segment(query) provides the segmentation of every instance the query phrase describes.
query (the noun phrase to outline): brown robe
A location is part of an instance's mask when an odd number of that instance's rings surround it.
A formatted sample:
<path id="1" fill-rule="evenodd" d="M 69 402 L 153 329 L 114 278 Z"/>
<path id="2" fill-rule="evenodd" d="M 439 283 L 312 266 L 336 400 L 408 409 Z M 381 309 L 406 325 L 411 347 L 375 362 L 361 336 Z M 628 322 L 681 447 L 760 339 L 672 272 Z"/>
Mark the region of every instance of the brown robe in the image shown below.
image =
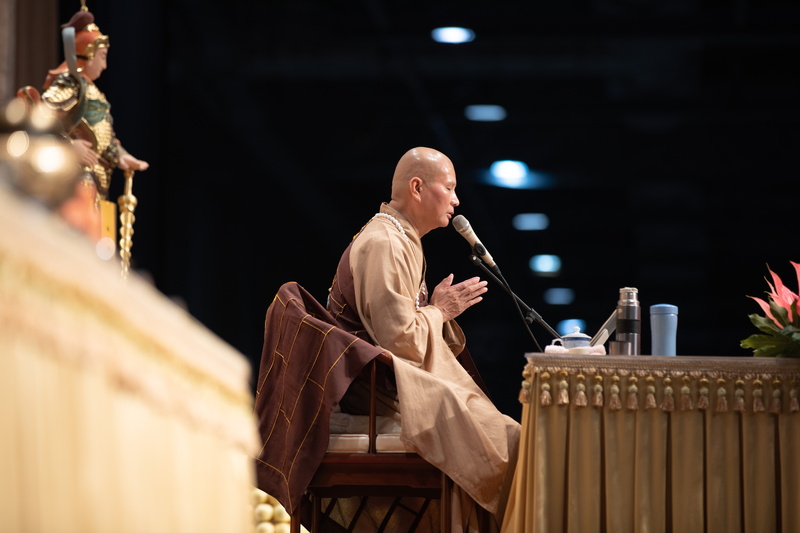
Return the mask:
<path id="1" fill-rule="evenodd" d="M 328 448 L 330 414 L 333 408 L 365 365 L 383 350 L 336 326 L 336 320 L 306 291 L 298 283 L 290 282 L 281 287 L 268 309 L 265 321 L 264 343 L 256 390 L 255 410 L 263 445 L 256 459 L 257 486 L 282 502 L 289 513 L 293 513 Z"/>

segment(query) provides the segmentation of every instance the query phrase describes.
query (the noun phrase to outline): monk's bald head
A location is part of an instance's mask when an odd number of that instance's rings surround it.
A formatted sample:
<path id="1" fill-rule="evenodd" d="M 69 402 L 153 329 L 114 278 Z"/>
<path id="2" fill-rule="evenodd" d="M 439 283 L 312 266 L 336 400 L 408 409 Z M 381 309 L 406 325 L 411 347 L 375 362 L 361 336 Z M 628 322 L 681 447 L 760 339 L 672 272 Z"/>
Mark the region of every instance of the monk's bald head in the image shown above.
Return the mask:
<path id="1" fill-rule="evenodd" d="M 408 193 L 408 182 L 416 176 L 424 182 L 428 183 L 442 173 L 444 167 L 452 169 L 452 163 L 448 157 L 435 149 L 424 147 L 417 147 L 409 150 L 403 155 L 397 164 L 393 178 L 391 199 L 397 201 L 402 201 Z"/>
<path id="2" fill-rule="evenodd" d="M 460 204 L 455 191 L 457 183 L 455 172 L 451 160 L 439 151 L 424 147 L 418 147 L 410 150 L 404 154 L 397 164 L 392 184 L 392 198 L 388 205 L 400 212 L 416 229 L 420 237 L 435 228 L 447 226 L 454 213 L 454 208 Z"/>

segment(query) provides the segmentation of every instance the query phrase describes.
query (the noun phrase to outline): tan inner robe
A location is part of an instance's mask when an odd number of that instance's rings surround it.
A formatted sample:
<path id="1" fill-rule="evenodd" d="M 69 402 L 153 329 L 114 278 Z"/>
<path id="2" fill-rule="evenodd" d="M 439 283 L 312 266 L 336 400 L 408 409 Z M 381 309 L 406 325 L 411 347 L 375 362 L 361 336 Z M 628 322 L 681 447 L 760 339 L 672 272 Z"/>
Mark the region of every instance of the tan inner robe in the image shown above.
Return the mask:
<path id="1" fill-rule="evenodd" d="M 413 226 L 396 210 L 384 203 L 380 211 L 390 215 L 403 226 L 403 233 L 390 218 L 377 217 L 368 223 L 352 244 L 350 260 L 359 315 L 367 332 L 378 345 L 392 353 L 402 416 L 401 439 L 425 459 L 442 470 L 477 503 L 492 513 L 501 522 L 516 459 L 520 427 L 512 418 L 500 413 L 455 358 L 465 345 L 464 334 L 454 320 L 444 323 L 441 311 L 434 306 L 417 306 L 428 299 L 424 280 L 425 262 L 420 238 Z"/>

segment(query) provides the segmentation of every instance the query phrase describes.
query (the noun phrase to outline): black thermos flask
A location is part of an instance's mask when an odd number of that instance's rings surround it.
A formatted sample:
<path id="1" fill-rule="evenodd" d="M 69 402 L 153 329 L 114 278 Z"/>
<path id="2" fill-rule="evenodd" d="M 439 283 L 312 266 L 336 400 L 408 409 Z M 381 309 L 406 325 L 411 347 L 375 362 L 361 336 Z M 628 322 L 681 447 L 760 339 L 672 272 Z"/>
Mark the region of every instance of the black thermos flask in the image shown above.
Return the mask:
<path id="1" fill-rule="evenodd" d="M 638 299 L 638 289 L 630 287 L 620 288 L 620 297 L 617 306 L 616 340 L 625 343 L 630 343 L 630 355 L 640 355 L 641 351 L 641 310 Z"/>

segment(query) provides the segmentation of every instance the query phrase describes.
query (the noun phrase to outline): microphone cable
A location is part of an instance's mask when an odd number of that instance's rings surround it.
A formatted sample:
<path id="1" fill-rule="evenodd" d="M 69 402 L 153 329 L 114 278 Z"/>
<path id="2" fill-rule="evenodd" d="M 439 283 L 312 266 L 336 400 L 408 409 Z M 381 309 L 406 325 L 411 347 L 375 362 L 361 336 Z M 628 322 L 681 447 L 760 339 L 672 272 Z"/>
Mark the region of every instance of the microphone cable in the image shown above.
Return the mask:
<path id="1" fill-rule="evenodd" d="M 470 257 L 472 262 L 480 267 L 485 273 L 491 277 L 504 288 L 505 291 L 511 296 L 519 315 L 522 320 L 529 335 L 533 341 L 538 351 L 543 353 L 543 351 L 539 343 L 531 329 L 528 321 L 525 317 L 520 306 L 519 300 L 513 292 L 504 277 L 500 272 L 499 267 L 496 269 L 496 273 L 489 270 L 488 268 L 479 257 L 473 254 Z"/>

